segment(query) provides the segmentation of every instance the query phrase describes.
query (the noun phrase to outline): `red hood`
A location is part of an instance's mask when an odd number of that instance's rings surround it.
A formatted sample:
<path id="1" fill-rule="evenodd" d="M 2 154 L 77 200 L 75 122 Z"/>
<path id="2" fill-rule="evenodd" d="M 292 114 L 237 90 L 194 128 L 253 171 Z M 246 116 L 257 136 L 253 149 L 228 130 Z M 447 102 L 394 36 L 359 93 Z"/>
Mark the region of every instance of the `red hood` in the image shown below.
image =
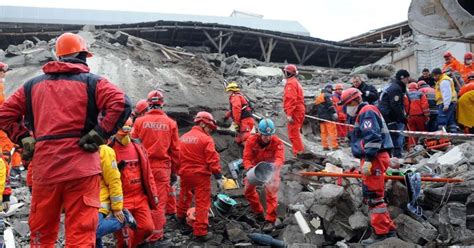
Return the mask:
<path id="1" fill-rule="evenodd" d="M 64 73 L 88 73 L 90 70 L 88 66 L 84 64 L 78 63 L 72 63 L 56 61 L 52 61 L 54 62 L 49 62 L 45 65 L 43 67 L 43 72 L 47 74 Z"/>

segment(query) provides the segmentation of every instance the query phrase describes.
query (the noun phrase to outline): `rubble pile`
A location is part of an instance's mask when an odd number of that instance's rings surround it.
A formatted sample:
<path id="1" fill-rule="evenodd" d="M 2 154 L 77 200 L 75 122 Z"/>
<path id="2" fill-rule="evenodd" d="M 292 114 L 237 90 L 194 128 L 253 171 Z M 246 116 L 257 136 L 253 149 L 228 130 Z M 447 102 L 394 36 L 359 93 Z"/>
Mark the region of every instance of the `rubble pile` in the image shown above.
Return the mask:
<path id="1" fill-rule="evenodd" d="M 165 111 L 178 121 L 181 133 L 192 125 L 192 117 L 200 110 L 211 111 L 218 119 L 222 118 L 229 103 L 224 88 L 226 82 L 237 81 L 242 87 L 244 93 L 252 102 L 256 115 L 272 118 L 278 127 L 277 135 L 284 140 L 288 141 L 282 105 L 282 97 L 284 84 L 281 70 L 283 64 L 267 63 L 256 60 L 210 53 L 204 48 L 173 48 L 147 41 L 124 33 L 84 32 L 80 34 L 86 38 L 94 55 L 88 62 L 93 73 L 103 75 L 126 92 L 134 103 L 145 97 L 150 90 L 160 88 L 166 92 Z M 350 178 L 309 178 L 298 175 L 302 171 L 319 171 L 325 168 L 336 168 L 346 171 L 359 166 L 359 160 L 353 158 L 347 146 L 332 152 L 324 152 L 308 122 L 303 129 L 305 146 L 314 153 L 311 157 L 296 160 L 287 152 L 287 160 L 281 172 L 282 179 L 279 194 L 279 218 L 275 230 L 268 234 L 291 247 L 309 247 L 331 245 L 342 247 L 353 246 L 371 234 L 367 206 L 363 203 L 360 179 Z M 431 183 L 425 184 L 418 204 L 423 207 L 426 220 L 416 218 L 406 211 L 408 196 L 404 182 L 386 181 L 386 198 L 390 212 L 397 225 L 398 238 L 393 238 L 383 241 L 391 247 L 462 245 L 472 245 L 474 241 L 474 167 L 474 147 L 471 142 L 452 147 L 448 152 L 419 153 L 408 161 L 401 161 L 402 169 L 411 169 L 424 175 L 438 175 L 442 177 L 459 177 L 465 179 L 464 183 L 450 184 Z M 217 236 L 206 245 L 223 247 L 246 246 L 256 243 L 248 236 L 252 233 L 262 234 L 261 224 L 251 216 L 241 188 L 225 192 L 239 203 L 228 213 L 221 213 L 213 207 L 210 229 Z M 53 51 L 54 41 L 35 40 L 12 46 L 0 54 L 0 60 L 10 64 L 13 70 L 7 74 L 5 86 L 6 94 L 10 95 L 28 79 L 41 73 L 41 65 L 55 58 Z M 308 104 L 312 102 L 324 84 L 330 81 L 350 87 L 349 81 L 352 71 L 344 69 L 333 69 L 301 65 L 299 78 Z M 30 195 L 27 187 L 14 188 L 14 195 L 23 206 L 15 210 L 6 219 L 14 231 L 18 247 L 27 247 L 29 234 L 27 221 L 30 204 Z M 242 149 L 233 142 L 232 130 L 220 130 L 214 136 L 217 149 L 220 153 L 223 175 L 232 176 L 226 165 L 241 157 Z M 167 227 L 166 235 L 176 247 L 197 245 L 178 229 L 176 221 L 170 218 Z M 383 72 L 381 77 L 367 79 L 379 88 L 386 85 L 392 66 L 371 67 Z M 293 215 L 301 212 L 311 230 L 306 235 Z M 108 248 L 113 245 L 113 238 L 109 236 L 103 240 Z M 63 243 L 64 230 L 60 230 L 60 236 Z"/>

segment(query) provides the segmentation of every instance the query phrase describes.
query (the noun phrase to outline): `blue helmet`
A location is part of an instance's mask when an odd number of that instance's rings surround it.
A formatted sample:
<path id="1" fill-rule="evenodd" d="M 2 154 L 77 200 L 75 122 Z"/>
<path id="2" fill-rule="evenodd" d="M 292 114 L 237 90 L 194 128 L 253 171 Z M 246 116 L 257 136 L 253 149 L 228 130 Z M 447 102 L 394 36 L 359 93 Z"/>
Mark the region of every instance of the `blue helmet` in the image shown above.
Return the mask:
<path id="1" fill-rule="evenodd" d="M 260 121 L 258 125 L 258 132 L 265 136 L 269 136 L 275 134 L 276 130 L 275 126 L 272 120 L 265 118 Z"/>

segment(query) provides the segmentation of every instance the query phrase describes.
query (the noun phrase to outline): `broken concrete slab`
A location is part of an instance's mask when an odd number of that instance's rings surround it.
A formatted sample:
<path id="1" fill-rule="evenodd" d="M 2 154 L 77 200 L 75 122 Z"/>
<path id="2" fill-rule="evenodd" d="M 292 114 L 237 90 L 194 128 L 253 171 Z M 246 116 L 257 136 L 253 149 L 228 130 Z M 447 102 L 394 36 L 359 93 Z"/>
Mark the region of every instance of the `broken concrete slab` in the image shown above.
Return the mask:
<path id="1" fill-rule="evenodd" d="M 369 222 L 369 218 L 361 212 L 359 210 L 349 217 L 349 223 L 352 229 L 355 230 L 360 229 L 364 229 L 368 227 Z"/>
<path id="2" fill-rule="evenodd" d="M 257 77 L 261 78 L 274 77 L 283 77 L 283 74 L 281 68 L 270 67 L 264 66 L 258 66 L 255 68 L 240 69 L 240 73 L 244 76 L 251 77 Z"/>
<path id="3" fill-rule="evenodd" d="M 342 167 L 345 170 L 359 166 L 360 162 L 358 161 L 361 161 L 348 154 L 351 154 L 349 149 L 345 148 L 347 149 L 339 149 L 335 151 L 327 153 L 327 158 L 326 160 L 332 164 Z"/>
<path id="4" fill-rule="evenodd" d="M 456 146 L 440 157 L 437 160 L 438 163 L 442 173 L 450 172 L 452 170 L 458 166 L 468 161 L 465 155 L 464 155 L 468 149 L 468 147 L 471 145 L 467 143 Z"/>
<path id="5" fill-rule="evenodd" d="M 448 224 L 460 226 L 466 226 L 466 206 L 463 204 L 459 202 L 450 202 L 441 208 L 439 215 L 439 220 L 440 224 Z"/>
<path id="6" fill-rule="evenodd" d="M 298 205 L 302 205 L 303 206 L 302 211 L 304 213 L 309 209 L 310 209 L 314 202 L 316 197 L 316 193 L 314 192 L 301 192 L 297 194 L 296 198 L 290 206 Z"/>
<path id="7" fill-rule="evenodd" d="M 374 248 L 415 248 L 420 247 L 414 244 L 406 242 L 398 238 L 391 238 L 387 239 L 369 246 L 367 247 Z"/>
<path id="8" fill-rule="evenodd" d="M 404 240 L 410 242 L 421 245 L 423 245 L 436 238 L 438 232 L 435 227 L 434 227 L 428 222 L 420 222 L 404 214 L 400 214 L 394 221 L 397 226 L 396 230 L 399 237 Z"/>
<path id="9" fill-rule="evenodd" d="M 333 205 L 341 198 L 344 193 L 344 188 L 341 186 L 336 185 L 332 184 L 324 184 L 322 188 L 316 191 L 316 199 L 315 204 L 328 205 Z"/>
<path id="10" fill-rule="evenodd" d="M 325 205 L 317 204 L 316 204 L 311 207 L 310 212 L 313 214 L 315 214 L 321 218 L 327 221 L 332 221 L 337 212 L 336 208 Z"/>
<path id="11" fill-rule="evenodd" d="M 240 224 L 233 222 L 231 222 L 225 225 L 226 233 L 230 241 L 233 243 L 246 242 L 251 240 L 247 237 L 247 233 L 243 230 L 244 228 Z"/>

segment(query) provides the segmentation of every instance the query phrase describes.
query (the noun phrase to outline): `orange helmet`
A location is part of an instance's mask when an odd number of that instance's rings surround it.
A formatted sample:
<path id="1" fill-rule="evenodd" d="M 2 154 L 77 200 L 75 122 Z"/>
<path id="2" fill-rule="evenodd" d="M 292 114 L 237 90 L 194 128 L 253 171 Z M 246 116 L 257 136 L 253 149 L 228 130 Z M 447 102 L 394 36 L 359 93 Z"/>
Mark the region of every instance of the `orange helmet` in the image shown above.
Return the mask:
<path id="1" fill-rule="evenodd" d="M 142 99 L 138 101 L 135 107 L 135 109 L 134 111 L 136 115 L 140 115 L 144 113 L 147 110 L 148 106 L 148 101 L 144 99 Z"/>
<path id="2" fill-rule="evenodd" d="M 147 100 L 150 105 L 160 105 L 160 106 L 164 104 L 164 95 L 161 91 L 157 90 L 153 90 L 148 93 Z"/>
<path id="3" fill-rule="evenodd" d="M 466 54 L 465 52 L 464 58 L 465 60 L 470 59 L 472 60 L 473 58 L 473 53 L 469 52 L 467 52 Z"/>
<path id="4" fill-rule="evenodd" d="M 214 130 L 217 129 L 217 125 L 216 122 L 213 117 L 209 112 L 201 111 L 200 113 L 199 111 L 194 119 L 194 122 L 197 124 L 201 123 L 201 122 L 207 125 L 212 129 Z"/>
<path id="5" fill-rule="evenodd" d="M 298 73 L 297 67 L 293 64 L 290 64 L 286 65 L 283 69 L 283 73 L 284 71 L 285 75 L 292 76 L 296 76 Z"/>
<path id="6" fill-rule="evenodd" d="M 427 85 L 427 83 L 423 80 L 421 80 L 417 83 L 418 87 L 419 88 L 420 88 L 425 85 Z"/>
<path id="7" fill-rule="evenodd" d="M 444 53 L 443 56 L 444 58 L 448 58 L 453 56 L 452 55 L 451 52 L 448 51 Z"/>
<path id="8" fill-rule="evenodd" d="M 11 69 L 9 67 L 8 64 L 0 62 L 0 71 L 6 72 L 7 71 Z"/>
<path id="9" fill-rule="evenodd" d="M 131 118 L 128 118 L 127 120 L 121 128 L 121 129 L 118 130 L 117 135 L 122 136 L 124 136 L 130 133 L 132 129 L 133 121 Z"/>
<path id="10" fill-rule="evenodd" d="M 353 101 L 357 99 L 362 99 L 362 95 L 361 91 L 355 88 L 349 88 L 345 90 L 344 90 L 341 96 L 341 101 L 337 104 L 340 105 L 346 105 Z"/>
<path id="11" fill-rule="evenodd" d="M 82 37 L 76 34 L 70 33 L 64 33 L 57 38 L 56 43 L 56 55 L 61 57 L 67 55 L 82 52 L 87 52 L 87 57 L 91 57 L 93 56 L 88 50 L 86 42 Z"/>
<path id="12" fill-rule="evenodd" d="M 343 84 L 336 84 L 335 86 L 335 90 L 344 90 Z"/>
<path id="13" fill-rule="evenodd" d="M 418 89 L 418 84 L 414 82 L 413 82 L 409 84 L 408 85 L 408 89 L 410 90 L 414 90 Z"/>

